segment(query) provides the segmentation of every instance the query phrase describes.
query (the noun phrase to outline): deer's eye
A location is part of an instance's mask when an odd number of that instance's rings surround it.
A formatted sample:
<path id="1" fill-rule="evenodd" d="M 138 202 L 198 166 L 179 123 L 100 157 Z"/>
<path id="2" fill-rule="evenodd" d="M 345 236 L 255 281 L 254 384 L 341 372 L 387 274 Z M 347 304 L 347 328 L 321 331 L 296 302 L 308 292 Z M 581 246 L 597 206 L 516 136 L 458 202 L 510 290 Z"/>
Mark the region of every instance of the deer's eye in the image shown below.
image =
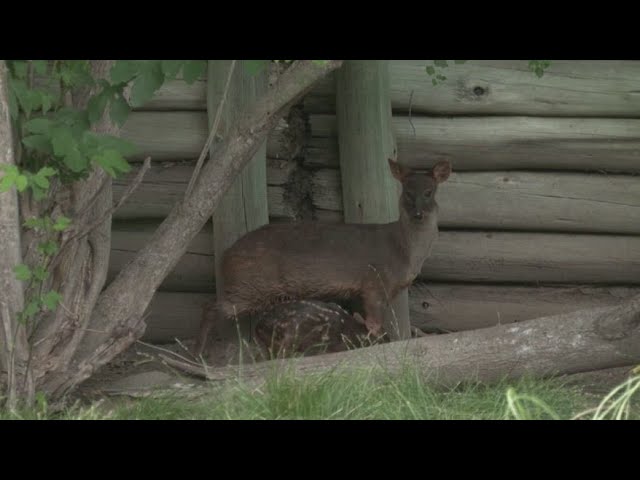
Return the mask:
<path id="1" fill-rule="evenodd" d="M 425 193 L 423 194 L 425 198 L 431 197 L 430 196 L 432 192 L 431 190 L 427 190 L 423 192 Z"/>

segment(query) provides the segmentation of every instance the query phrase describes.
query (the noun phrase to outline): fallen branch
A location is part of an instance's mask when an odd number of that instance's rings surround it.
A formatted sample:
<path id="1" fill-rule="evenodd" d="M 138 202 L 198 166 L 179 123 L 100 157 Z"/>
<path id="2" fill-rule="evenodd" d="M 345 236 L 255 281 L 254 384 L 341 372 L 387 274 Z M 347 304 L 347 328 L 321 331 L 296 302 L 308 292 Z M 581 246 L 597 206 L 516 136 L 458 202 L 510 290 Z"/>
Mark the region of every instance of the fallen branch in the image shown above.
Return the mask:
<path id="1" fill-rule="evenodd" d="M 240 371 L 243 381 L 260 382 L 268 375 L 286 369 L 297 374 L 326 372 L 340 366 L 350 369 L 374 369 L 391 374 L 398 373 L 406 366 L 417 368 L 431 381 L 439 385 L 452 386 L 464 381 L 479 381 L 487 383 L 529 375 L 544 377 L 634 365 L 640 362 L 640 295 L 619 306 L 585 310 L 524 321 L 520 323 L 394 342 L 343 352 L 285 360 L 275 360 L 248 365 L 218 368 L 196 367 L 165 356 L 161 357 L 167 364 L 212 381 L 221 381 L 237 378 Z"/>

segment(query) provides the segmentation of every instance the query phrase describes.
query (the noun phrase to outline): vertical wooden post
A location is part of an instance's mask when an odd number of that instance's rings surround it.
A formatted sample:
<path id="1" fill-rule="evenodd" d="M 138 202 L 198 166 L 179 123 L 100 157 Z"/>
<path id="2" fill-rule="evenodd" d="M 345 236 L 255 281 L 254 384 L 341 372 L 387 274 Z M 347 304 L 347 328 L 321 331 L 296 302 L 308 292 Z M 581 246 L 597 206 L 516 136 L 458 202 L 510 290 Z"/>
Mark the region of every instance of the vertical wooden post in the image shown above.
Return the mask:
<path id="1" fill-rule="evenodd" d="M 221 261 L 224 251 L 243 235 L 267 223 L 268 217 L 266 170 L 266 141 L 235 181 L 222 200 L 213 217 L 216 289 L 219 296 L 222 290 Z M 267 90 L 267 77 L 266 72 L 253 76 L 248 74 L 243 61 L 238 61 L 233 74 L 218 133 L 222 137 L 226 136 L 230 128 L 256 99 Z M 222 97 L 231 62 L 227 60 L 210 60 L 208 64 L 207 105 L 210 128 L 214 120 L 218 105 Z M 219 333 L 231 339 L 237 338 L 235 325 L 219 325 Z M 240 325 L 243 335 L 248 334 L 247 325 Z M 217 141 L 212 144 L 212 152 L 217 147 Z"/>
<path id="2" fill-rule="evenodd" d="M 395 143 L 391 122 L 392 118 L 388 61 L 361 60 L 345 62 L 337 72 L 337 90 L 336 105 L 345 223 L 386 223 L 398 220 L 399 216 L 398 206 L 400 190 L 398 182 L 390 174 L 387 158 L 393 158 Z M 410 338 L 408 291 L 403 290 L 385 314 L 385 329 L 393 339 Z"/>

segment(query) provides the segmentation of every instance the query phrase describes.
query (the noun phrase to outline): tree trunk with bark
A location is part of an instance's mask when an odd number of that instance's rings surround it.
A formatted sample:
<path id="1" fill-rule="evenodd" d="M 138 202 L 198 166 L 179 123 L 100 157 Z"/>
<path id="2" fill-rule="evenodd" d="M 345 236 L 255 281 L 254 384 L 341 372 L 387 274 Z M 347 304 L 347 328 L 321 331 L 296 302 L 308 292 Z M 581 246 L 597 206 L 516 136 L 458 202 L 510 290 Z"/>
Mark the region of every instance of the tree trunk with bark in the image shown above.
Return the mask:
<path id="1" fill-rule="evenodd" d="M 157 288 L 186 250 L 187 246 L 212 215 L 220 200 L 238 174 L 264 143 L 269 132 L 290 106 L 309 90 L 323 76 L 340 66 L 341 61 L 328 61 L 322 65 L 309 61 L 299 61 L 290 66 L 261 100 L 248 110 L 219 145 L 213 158 L 204 166 L 192 189 L 183 202 L 178 203 L 147 245 L 104 290 L 109 261 L 112 199 L 111 178 L 102 170 L 94 170 L 88 179 L 69 185 L 54 185 L 55 196 L 44 209 L 54 216 L 62 214 L 72 219 L 72 229 L 64 232 L 59 240 L 61 249 L 45 288 L 59 291 L 63 299 L 54 314 L 44 314 L 36 320 L 28 333 L 29 342 L 18 349 L 22 352 L 17 360 L 29 359 L 35 391 L 42 391 L 54 401 L 58 400 L 135 342 L 144 332 L 144 314 Z M 14 250 L 12 258 L 2 255 L 2 282 L 11 282 L 16 293 L 11 300 L 13 310 L 21 309 L 19 297 L 20 290 L 13 280 L 13 269 L 19 261 L 20 240 L 15 196 L 13 201 L 8 194 L 0 196 L 2 227 L 1 234 L 15 237 L 10 244 Z M 37 240 L 31 232 L 23 232 L 24 263 L 38 265 Z M 5 145 L 11 145 L 11 134 L 5 125 L 8 115 L 5 95 L 0 110 L 2 117 L 0 124 L 4 163 L 13 154 Z M 90 61 L 91 71 L 95 79 L 105 78 L 109 73 L 114 61 Z M 20 200 L 21 219 L 43 214 L 32 206 L 36 204 L 24 195 Z M 96 132 L 117 135 L 118 129 L 110 123 L 108 108 L 102 119 L 93 128 Z M 85 89 L 73 93 L 70 100 L 74 108 L 85 108 L 92 92 Z M 6 372 L 8 360 L 5 354 L 0 365 Z M 18 383 L 23 372 L 14 368 Z M 2 353 L 6 352 L 7 341 L 1 337 L 3 344 Z M 87 230 L 87 235 L 73 236 Z"/>
<path id="2" fill-rule="evenodd" d="M 0 401 L 5 393 L 8 409 L 15 409 L 21 398 L 28 404 L 32 403 L 35 393 L 33 379 L 28 368 L 29 352 L 26 327 L 18 321 L 18 314 L 24 309 L 24 294 L 22 282 L 16 279 L 13 268 L 22 263 L 21 242 L 21 225 L 17 189 L 13 187 L 8 191 L 0 194 L 0 243 L 2 251 L 0 258 L 0 372 L 6 372 L 6 377 L 3 382 L 0 375 Z M 14 138 L 8 100 L 8 70 L 4 61 L 0 61 L 0 167 L 15 166 Z M 1 388 L 4 383 L 6 392 Z"/>

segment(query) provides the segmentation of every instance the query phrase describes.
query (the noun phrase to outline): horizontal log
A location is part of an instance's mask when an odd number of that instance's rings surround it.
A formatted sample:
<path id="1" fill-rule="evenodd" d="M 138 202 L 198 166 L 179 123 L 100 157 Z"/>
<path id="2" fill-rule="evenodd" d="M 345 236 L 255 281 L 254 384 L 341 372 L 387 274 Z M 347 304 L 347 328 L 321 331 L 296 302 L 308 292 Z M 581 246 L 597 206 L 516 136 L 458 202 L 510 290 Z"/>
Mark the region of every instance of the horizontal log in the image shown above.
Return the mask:
<path id="1" fill-rule="evenodd" d="M 640 61 L 554 60 L 541 78 L 536 77 L 529 69 L 527 60 L 473 60 L 461 65 L 451 65 L 442 72 L 447 78 L 444 82 L 435 87 L 425 71 L 426 66 L 433 63 L 429 60 L 392 60 L 390 64 L 390 83 L 392 107 L 397 112 L 407 112 L 410 105 L 413 114 L 465 115 L 527 115 L 552 116 L 637 117 L 640 110 L 640 91 L 637 85 L 637 79 L 640 75 Z M 319 83 L 305 99 L 305 110 L 315 113 L 335 113 L 335 76 L 331 75 Z"/>
<path id="2" fill-rule="evenodd" d="M 138 152 L 130 157 L 130 161 L 139 161 L 150 155 L 153 161 L 178 161 L 198 158 L 205 143 L 208 135 L 208 121 L 206 112 L 200 111 L 133 111 L 129 116 L 121 131 L 121 136 L 136 145 Z M 282 134 L 286 126 L 286 122 L 282 121 L 269 137 L 267 144 L 267 153 L 269 157 L 289 159 L 289 144 Z"/>
<path id="3" fill-rule="evenodd" d="M 455 173 L 439 188 L 440 224 L 443 228 L 460 228 L 572 232 L 592 232 L 634 234 L 640 233 L 640 180 L 633 176 L 555 172 L 469 172 Z M 192 172 L 193 164 L 185 163 L 154 164 L 137 190 L 115 214 L 115 219 L 164 218 L 183 195 Z M 342 221 L 342 197 L 339 171 L 335 169 L 320 169 L 310 173 L 313 204 L 325 220 Z M 294 218 L 295 210 L 285 197 L 285 185 L 296 165 L 291 162 L 269 161 L 267 173 L 269 212 L 271 217 Z M 137 166 L 129 175 L 114 182 L 114 202 L 120 198 L 128 182 L 138 171 Z"/>
<path id="4" fill-rule="evenodd" d="M 485 284 L 481 285 L 463 284 L 429 283 L 416 282 L 410 289 L 411 324 L 425 330 L 462 331 L 522 321 L 543 316 L 555 315 L 583 309 L 614 305 L 626 298 L 640 294 L 640 287 L 557 286 L 553 287 L 518 286 Z"/>
<path id="5" fill-rule="evenodd" d="M 640 288 L 606 287 L 531 287 L 490 285 L 440 284 L 418 284 L 411 287 L 409 294 L 412 324 L 426 330 L 462 331 L 522 321 L 534 318 L 617 304 L 624 299 L 640 293 Z M 213 293 L 160 292 L 156 293 L 150 307 L 144 340 L 157 343 L 170 342 L 175 338 L 184 339 L 194 338 L 197 332 L 204 303 L 215 298 Z"/>
<path id="6" fill-rule="evenodd" d="M 339 368 L 366 373 L 371 378 L 384 378 L 404 372 L 409 364 L 426 381 L 435 386 L 451 388 L 461 383 L 472 382 L 490 383 L 516 379 L 523 376 L 552 377 L 602 369 L 635 365 L 640 359 L 640 331 L 637 320 L 640 312 L 640 297 L 634 297 L 619 305 L 578 311 L 570 313 L 533 319 L 514 325 L 504 325 L 444 335 L 432 335 L 411 340 L 380 344 L 370 347 L 329 354 L 263 362 L 242 368 L 243 381 L 259 385 L 279 371 L 297 375 L 328 372 Z M 215 368 L 195 367 L 193 363 L 187 363 L 162 355 L 167 363 L 212 381 L 223 381 L 237 377 L 237 365 Z"/>
<path id="7" fill-rule="evenodd" d="M 393 116 L 393 127 L 397 142 L 398 158 L 401 163 L 416 167 L 430 167 L 438 159 L 447 158 L 452 161 L 454 171 L 467 170 L 525 170 L 529 169 L 625 172 L 640 172 L 640 119 L 520 117 L 419 117 Z M 311 137 L 306 148 L 306 164 L 312 166 L 338 166 L 337 129 L 335 115 L 311 115 L 310 119 Z"/>
<path id="8" fill-rule="evenodd" d="M 630 236 L 527 233 L 443 231 L 434 246 L 432 254 L 424 264 L 420 277 L 425 280 L 442 282 L 513 283 L 640 284 L 640 237 Z M 171 291 L 210 292 L 213 287 L 213 260 L 211 227 L 207 226 L 197 235 L 176 267 L 162 285 L 162 289 Z M 153 223 L 114 222 L 112 233 L 112 247 L 109 279 L 114 276 L 150 238 L 157 225 Z"/>
<path id="9" fill-rule="evenodd" d="M 180 79 L 165 82 L 161 88 L 156 92 L 150 101 L 135 110 L 140 111 L 206 111 L 206 86 L 207 82 L 205 78 L 194 81 L 191 85 Z"/>
<path id="10" fill-rule="evenodd" d="M 514 117 L 412 118 L 395 116 L 392 122 L 397 141 L 399 160 L 409 166 L 430 167 L 437 158 L 450 158 L 455 171 L 465 170 L 536 169 L 629 172 L 640 172 L 640 119 L 611 119 Z M 208 135 L 206 112 L 188 112 L 132 112 L 122 131 L 123 137 L 138 146 L 139 152 L 130 159 L 137 162 L 149 155 L 156 161 L 196 159 Z M 310 117 L 312 133 L 305 148 L 305 164 L 311 166 L 339 166 L 335 116 L 315 115 Z M 288 159 L 294 150 L 284 134 L 285 121 L 268 137 L 267 154 L 270 158 Z"/>

